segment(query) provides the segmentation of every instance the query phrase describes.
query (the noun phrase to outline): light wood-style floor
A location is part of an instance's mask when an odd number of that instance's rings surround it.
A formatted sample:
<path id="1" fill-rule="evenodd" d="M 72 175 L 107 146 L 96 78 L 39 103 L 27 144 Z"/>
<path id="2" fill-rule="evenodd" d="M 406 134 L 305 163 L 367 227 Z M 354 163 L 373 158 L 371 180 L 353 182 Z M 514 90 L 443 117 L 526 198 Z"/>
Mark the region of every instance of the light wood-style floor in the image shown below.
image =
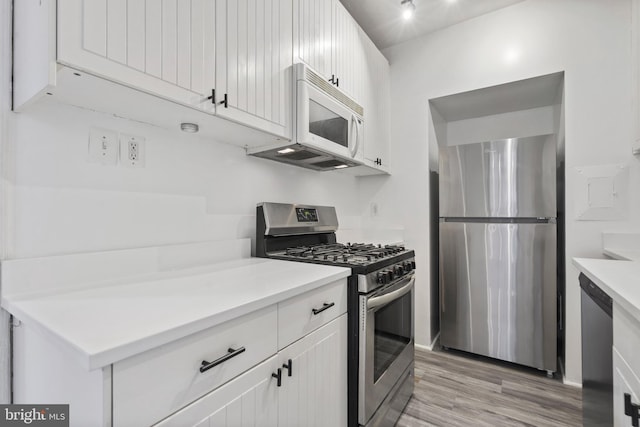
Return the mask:
<path id="1" fill-rule="evenodd" d="M 581 405 L 581 389 L 563 385 L 561 381 L 547 378 L 545 373 L 498 362 L 454 351 L 424 351 L 416 350 L 414 394 L 397 424 L 398 427 L 446 426 L 485 426 L 489 427 L 506 426 L 528 426 L 543 427 L 582 426 Z"/>

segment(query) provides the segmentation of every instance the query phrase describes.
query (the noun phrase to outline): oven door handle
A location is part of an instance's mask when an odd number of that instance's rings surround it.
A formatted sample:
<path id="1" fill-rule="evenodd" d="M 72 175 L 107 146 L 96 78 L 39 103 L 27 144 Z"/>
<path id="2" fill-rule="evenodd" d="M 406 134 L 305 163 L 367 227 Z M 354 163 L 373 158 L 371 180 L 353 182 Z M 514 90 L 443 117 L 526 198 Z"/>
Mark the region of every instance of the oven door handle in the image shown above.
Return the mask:
<path id="1" fill-rule="evenodd" d="M 367 309 L 371 309 L 385 305 L 403 296 L 412 290 L 415 282 L 415 276 L 410 279 L 408 283 L 400 288 L 384 294 L 367 299 Z"/>

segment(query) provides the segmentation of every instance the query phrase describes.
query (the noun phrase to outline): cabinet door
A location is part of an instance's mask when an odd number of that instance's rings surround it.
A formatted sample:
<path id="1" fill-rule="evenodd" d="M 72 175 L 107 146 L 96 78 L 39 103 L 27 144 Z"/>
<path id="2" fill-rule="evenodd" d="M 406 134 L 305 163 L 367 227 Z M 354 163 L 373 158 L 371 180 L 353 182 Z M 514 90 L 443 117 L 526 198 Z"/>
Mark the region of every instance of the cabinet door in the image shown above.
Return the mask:
<path id="1" fill-rule="evenodd" d="M 390 85 L 389 64 L 386 59 L 364 32 L 360 32 L 360 36 L 365 58 L 365 64 L 362 76 L 365 86 L 363 91 L 364 95 L 363 100 L 365 128 L 364 147 L 364 156 L 366 163 L 370 166 L 384 170 L 388 170 L 389 162 L 390 109 Z"/>
<path id="2" fill-rule="evenodd" d="M 284 368 L 279 400 L 279 426 L 284 427 L 334 427 L 347 426 L 347 315 L 345 314 L 279 352 L 279 360 L 285 366 L 291 358 L 291 376 L 288 376 L 288 369 Z"/>
<path id="3" fill-rule="evenodd" d="M 305 63 L 329 81 L 334 73 L 332 62 L 332 50 L 333 36 L 332 25 L 335 0 L 296 0 L 294 6 L 294 49 L 296 62 L 300 61 Z"/>
<path id="4" fill-rule="evenodd" d="M 217 0 L 217 39 L 216 62 L 217 66 L 216 87 L 218 107 L 217 114 L 221 116 L 285 138 L 290 138 L 291 105 L 292 25 L 292 0 Z M 226 97 L 226 104 L 220 104 Z"/>
<path id="5" fill-rule="evenodd" d="M 201 427 L 237 427 L 241 426 L 264 427 L 276 427 L 278 423 L 278 395 L 279 389 L 275 378 L 270 375 L 276 371 L 280 360 L 277 356 L 273 357 L 205 396 L 156 425 L 160 427 L 167 427 L 171 426 L 180 427 L 192 426 Z"/>
<path id="6" fill-rule="evenodd" d="M 632 425 L 632 421 L 630 416 L 625 415 L 624 406 L 625 394 L 630 395 L 632 404 L 640 404 L 640 381 L 623 358 L 615 347 L 613 349 L 613 380 L 614 384 L 613 397 L 613 415 L 615 427 L 627 427 Z"/>
<path id="7" fill-rule="evenodd" d="M 215 3 L 205 0 L 164 0 L 160 1 L 92 0 L 66 0 L 58 3 L 58 62 L 182 104 L 213 111 L 214 105 L 206 99 L 215 83 Z"/>
<path id="8" fill-rule="evenodd" d="M 364 59 L 359 36 L 359 26 L 340 2 L 336 1 L 334 7 L 333 44 L 333 71 L 338 79 L 338 87 L 358 102 L 361 102 L 362 94 L 362 79 L 363 63 Z"/>

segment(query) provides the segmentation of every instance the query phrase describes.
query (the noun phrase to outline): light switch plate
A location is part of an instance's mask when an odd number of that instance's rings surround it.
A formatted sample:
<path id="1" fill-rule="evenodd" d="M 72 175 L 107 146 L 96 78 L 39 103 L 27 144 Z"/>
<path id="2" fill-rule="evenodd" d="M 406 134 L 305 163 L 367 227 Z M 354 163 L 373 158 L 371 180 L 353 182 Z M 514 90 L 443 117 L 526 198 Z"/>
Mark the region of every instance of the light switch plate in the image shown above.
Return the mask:
<path id="1" fill-rule="evenodd" d="M 621 164 L 615 165 L 583 166 L 574 168 L 576 178 L 575 197 L 576 220 L 582 220 L 605 221 L 618 220 L 626 218 L 628 197 L 628 166 Z"/>
<path id="2" fill-rule="evenodd" d="M 98 163 L 104 165 L 117 165 L 119 148 L 117 132 L 104 129 L 96 128 L 91 128 L 89 136 L 88 153 L 88 160 L 93 163 Z"/>

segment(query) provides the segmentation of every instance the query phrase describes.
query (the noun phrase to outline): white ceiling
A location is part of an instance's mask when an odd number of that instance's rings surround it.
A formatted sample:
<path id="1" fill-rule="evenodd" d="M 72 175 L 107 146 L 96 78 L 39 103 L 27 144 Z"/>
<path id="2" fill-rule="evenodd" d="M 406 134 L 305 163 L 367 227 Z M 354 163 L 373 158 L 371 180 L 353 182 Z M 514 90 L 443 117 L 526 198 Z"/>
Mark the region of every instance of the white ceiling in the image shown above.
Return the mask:
<path id="1" fill-rule="evenodd" d="M 382 49 L 461 22 L 517 3 L 524 0 L 413 0 L 416 7 L 414 16 L 406 22 L 401 16 L 401 0 L 340 0 L 359 24 L 378 47 Z"/>

